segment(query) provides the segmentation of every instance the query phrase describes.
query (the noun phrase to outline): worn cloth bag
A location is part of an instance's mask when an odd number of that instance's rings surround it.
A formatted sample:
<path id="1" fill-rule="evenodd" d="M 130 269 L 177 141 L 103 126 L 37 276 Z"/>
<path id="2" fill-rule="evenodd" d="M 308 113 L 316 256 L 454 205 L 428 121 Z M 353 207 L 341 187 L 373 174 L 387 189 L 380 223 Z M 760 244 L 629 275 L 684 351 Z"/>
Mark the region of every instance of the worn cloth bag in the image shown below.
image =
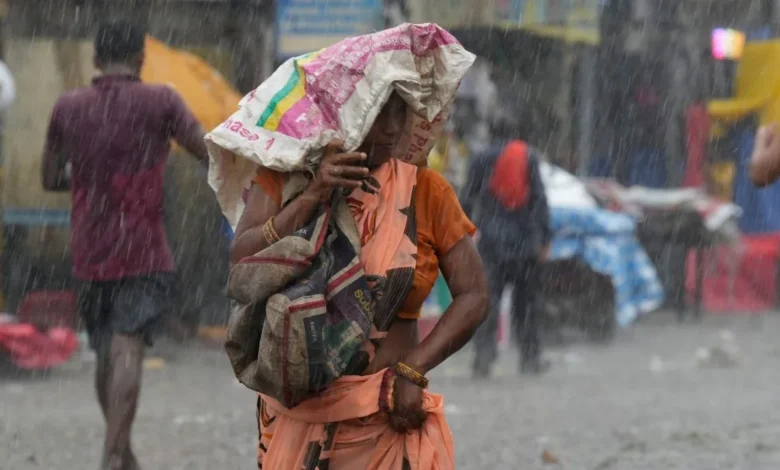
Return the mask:
<path id="1" fill-rule="evenodd" d="M 236 376 L 242 384 L 291 408 L 307 398 L 325 389 L 340 377 L 361 373 L 369 363 L 375 347 L 389 328 L 397 312 L 412 286 L 416 251 L 416 229 L 413 198 L 417 167 L 396 160 L 392 160 L 372 173 L 370 187 L 353 191 L 347 199 L 339 193 L 304 227 L 251 257 L 243 259 L 232 267 L 229 275 L 227 293 L 234 302 L 227 333 L 226 349 Z M 289 201 L 306 185 L 306 177 L 294 173 L 284 188 L 283 201 Z"/>
<path id="2" fill-rule="evenodd" d="M 252 257 L 235 264 L 230 271 L 227 295 L 235 300 L 227 332 L 226 350 L 239 381 L 251 389 L 273 397 L 286 406 L 293 407 L 311 394 L 322 390 L 347 372 L 351 361 L 360 361 L 359 352 L 372 327 L 374 304 L 372 294 L 360 263 L 355 243 L 359 244 L 359 237 L 351 214 L 346 204 L 326 207 L 305 227 Z"/>

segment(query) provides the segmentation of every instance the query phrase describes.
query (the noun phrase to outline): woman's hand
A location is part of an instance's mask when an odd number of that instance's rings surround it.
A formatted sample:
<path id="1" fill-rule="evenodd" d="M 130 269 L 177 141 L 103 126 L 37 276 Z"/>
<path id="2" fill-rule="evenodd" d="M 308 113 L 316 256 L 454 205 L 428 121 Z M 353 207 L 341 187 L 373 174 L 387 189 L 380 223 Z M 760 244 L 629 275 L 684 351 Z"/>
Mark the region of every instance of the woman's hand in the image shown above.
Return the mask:
<path id="1" fill-rule="evenodd" d="M 423 409 L 422 403 L 423 395 L 423 389 L 410 381 L 400 376 L 394 377 L 393 394 L 393 405 L 392 410 L 389 414 L 391 428 L 400 433 L 404 433 L 421 428 L 425 420 L 427 414 Z"/>
<path id="2" fill-rule="evenodd" d="M 750 178 L 754 185 L 761 187 L 774 182 L 780 175 L 780 135 L 777 130 L 777 126 L 774 124 L 767 126 L 762 126 L 758 131 L 755 138 L 754 146 L 749 169 Z"/>
<path id="3" fill-rule="evenodd" d="M 269 246 L 263 231 L 263 226 L 273 217 L 273 227 L 280 238 L 290 235 L 303 226 L 314 216 L 320 205 L 329 201 L 334 189 L 342 188 L 351 190 L 360 186 L 370 172 L 362 163 L 367 159 L 364 153 L 343 153 L 341 142 L 335 141 L 328 146 L 315 176 L 303 193 L 282 207 L 263 188 L 256 184 L 252 185 L 247 196 L 245 209 L 236 229 L 230 252 L 231 263 L 236 263 L 245 257 L 256 254 Z"/>
<path id="4" fill-rule="evenodd" d="M 327 147 L 315 176 L 307 189 L 308 193 L 322 200 L 329 199 L 334 189 L 344 189 L 351 190 L 361 187 L 364 179 L 369 175 L 369 169 L 363 165 L 367 157 L 365 153 L 353 152 L 347 153 L 343 151 L 343 141 L 333 141 Z"/>

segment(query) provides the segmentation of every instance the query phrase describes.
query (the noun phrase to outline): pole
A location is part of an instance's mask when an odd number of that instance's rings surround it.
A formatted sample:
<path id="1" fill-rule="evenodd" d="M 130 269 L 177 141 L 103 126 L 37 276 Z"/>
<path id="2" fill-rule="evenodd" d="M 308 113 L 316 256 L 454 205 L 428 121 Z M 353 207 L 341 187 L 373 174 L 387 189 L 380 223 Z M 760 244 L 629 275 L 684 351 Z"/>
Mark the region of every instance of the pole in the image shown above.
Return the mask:
<path id="1" fill-rule="evenodd" d="M 594 48 L 585 45 L 580 51 L 578 67 L 579 71 L 578 78 L 578 101 L 579 105 L 578 120 L 577 151 L 577 176 L 586 177 L 590 166 L 593 149 L 593 134 L 595 119 L 595 111 L 596 89 L 595 72 L 596 56 Z"/>
<path id="2" fill-rule="evenodd" d="M 232 54 L 236 58 L 234 72 L 234 83 L 241 93 L 247 93 L 255 88 L 272 73 L 274 62 L 274 37 L 276 0 L 270 0 L 260 1 L 256 0 L 229 0 L 229 19 L 226 25 L 226 34 L 232 50 Z"/>
<path id="3" fill-rule="evenodd" d="M 8 266 L 9 264 L 9 258 L 6 252 L 5 235 L 5 226 L 2 222 L 2 207 L 0 207 L 0 310 L 6 311 L 6 296 L 9 286 L 8 282 L 9 272 Z M 5 60 L 5 38 L 6 30 L 5 25 L 8 14 L 8 0 L 0 0 L 0 60 Z M 6 117 L 4 113 L 0 118 L 0 194 L 4 194 L 4 147 L 4 137 Z"/>

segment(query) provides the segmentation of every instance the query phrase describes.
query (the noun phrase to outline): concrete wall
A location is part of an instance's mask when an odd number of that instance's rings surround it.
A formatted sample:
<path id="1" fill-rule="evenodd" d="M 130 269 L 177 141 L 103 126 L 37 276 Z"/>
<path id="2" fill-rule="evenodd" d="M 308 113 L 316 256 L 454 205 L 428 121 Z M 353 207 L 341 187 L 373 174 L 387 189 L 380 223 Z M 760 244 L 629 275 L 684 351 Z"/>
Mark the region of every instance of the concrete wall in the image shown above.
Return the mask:
<path id="1" fill-rule="evenodd" d="M 2 202 L 4 211 L 21 210 L 67 210 L 70 206 L 70 195 L 66 193 L 53 193 L 44 191 L 41 184 L 41 158 L 49 117 L 54 104 L 62 93 L 87 83 L 94 73 L 91 64 L 91 46 L 81 41 L 56 41 L 45 39 L 33 41 L 19 38 L 7 38 L 6 43 L 6 61 L 16 80 L 17 86 L 17 99 L 6 116 L 2 143 L 3 171 Z M 51 226 L 30 226 L 27 241 L 29 251 L 33 257 L 53 261 L 61 261 L 65 255 L 68 236 L 67 231 Z"/>

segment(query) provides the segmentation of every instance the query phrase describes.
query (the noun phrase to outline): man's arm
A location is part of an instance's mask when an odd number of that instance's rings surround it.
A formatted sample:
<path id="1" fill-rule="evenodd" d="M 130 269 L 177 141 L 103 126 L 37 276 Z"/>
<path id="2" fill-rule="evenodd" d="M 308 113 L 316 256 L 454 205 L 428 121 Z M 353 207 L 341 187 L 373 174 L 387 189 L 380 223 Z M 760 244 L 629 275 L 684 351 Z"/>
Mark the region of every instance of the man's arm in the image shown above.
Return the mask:
<path id="1" fill-rule="evenodd" d="M 205 134 L 203 129 L 195 117 L 178 94 L 173 90 L 169 90 L 170 96 L 170 111 L 169 134 L 194 157 L 204 164 L 208 164 L 209 158 L 204 139 Z"/>
<path id="2" fill-rule="evenodd" d="M 532 223 L 538 224 L 541 236 L 541 251 L 546 252 L 552 240 L 552 231 L 550 223 L 550 217 L 548 204 L 544 185 L 541 178 L 539 159 L 533 150 L 529 154 L 529 172 L 531 191 L 529 202 L 529 207 L 532 220 Z M 541 253 L 542 257 L 546 257 L 546 253 Z"/>
<path id="3" fill-rule="evenodd" d="M 460 197 L 462 207 L 466 216 L 473 220 L 476 202 L 483 189 L 487 164 L 487 159 L 485 155 L 477 154 L 471 160 L 469 166 L 469 170 L 465 184 L 461 191 Z"/>
<path id="4" fill-rule="evenodd" d="M 48 191 L 68 191 L 70 188 L 70 182 L 66 171 L 68 162 L 66 157 L 62 152 L 62 132 L 61 132 L 58 106 L 54 107 L 47 132 L 44 150 L 42 158 L 42 184 L 44 189 Z"/>
<path id="5" fill-rule="evenodd" d="M 761 127 L 756 134 L 753 151 L 749 165 L 749 177 L 752 183 L 758 187 L 763 187 L 775 182 L 780 174 L 780 136 L 778 132 L 776 123 L 771 125 Z"/>

